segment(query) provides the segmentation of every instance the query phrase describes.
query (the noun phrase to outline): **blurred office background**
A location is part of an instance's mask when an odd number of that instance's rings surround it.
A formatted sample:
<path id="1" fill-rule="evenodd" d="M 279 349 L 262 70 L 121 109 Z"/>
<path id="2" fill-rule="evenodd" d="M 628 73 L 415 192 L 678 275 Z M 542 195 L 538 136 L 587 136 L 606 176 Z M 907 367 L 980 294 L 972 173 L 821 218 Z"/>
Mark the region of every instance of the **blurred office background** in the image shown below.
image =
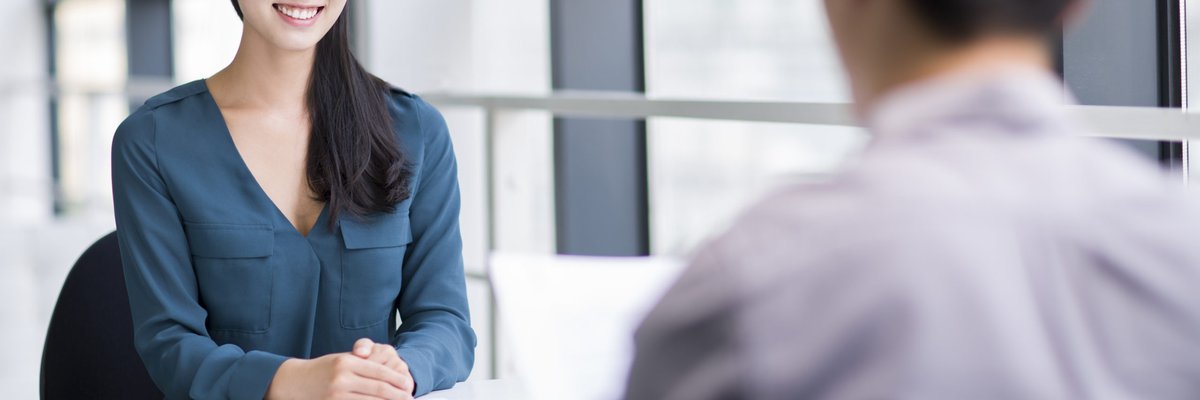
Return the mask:
<path id="1" fill-rule="evenodd" d="M 473 380 L 506 375 L 504 339 L 498 337 L 485 266 L 489 243 L 501 250 L 540 253 L 683 256 L 724 227 L 747 204 L 782 183 L 825 179 L 852 161 L 869 139 L 860 129 L 669 118 L 634 121 L 554 117 L 546 112 L 513 110 L 490 115 L 472 107 L 443 107 L 457 147 L 464 198 L 462 221 L 474 324 L 481 337 Z M 7 398 L 35 398 L 41 342 L 61 283 L 76 257 L 95 240 L 113 229 L 109 165 L 110 138 L 119 122 L 149 96 L 185 82 L 209 76 L 231 61 L 242 27 L 227 0 L 0 0 L 11 18 L 0 29 L 0 176 L 0 384 Z M 850 100 L 823 19 L 821 2 L 812 0 L 350 0 L 359 56 L 369 69 L 397 86 L 419 93 L 495 93 L 543 96 L 558 90 L 611 90 L 643 93 L 651 98 L 791 101 L 841 104 Z M 1179 0 L 1102 0 L 1080 27 L 1064 36 L 1060 69 L 1084 104 L 1181 108 L 1186 102 L 1186 18 Z M 1187 173 L 1186 146 L 1180 143 L 1129 143 L 1181 175 Z M 495 190 L 494 228 L 488 229 L 487 179 Z M 487 170 L 487 127 L 494 135 L 493 170 Z"/>

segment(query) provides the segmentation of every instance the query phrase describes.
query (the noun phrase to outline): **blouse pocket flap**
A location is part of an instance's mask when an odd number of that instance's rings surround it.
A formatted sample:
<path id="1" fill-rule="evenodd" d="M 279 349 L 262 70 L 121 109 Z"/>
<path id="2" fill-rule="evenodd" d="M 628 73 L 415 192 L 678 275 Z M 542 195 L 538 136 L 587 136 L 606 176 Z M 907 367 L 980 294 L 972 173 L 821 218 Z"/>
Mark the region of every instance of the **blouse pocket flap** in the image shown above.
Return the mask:
<path id="1" fill-rule="evenodd" d="M 194 256 L 214 258 L 251 258 L 268 257 L 272 255 L 274 242 L 274 229 L 269 225 L 245 225 L 185 223 L 191 252 Z"/>
<path id="2" fill-rule="evenodd" d="M 385 215 L 360 218 L 349 216 L 340 221 L 342 236 L 347 249 L 361 249 L 405 246 L 413 241 L 409 217 L 401 214 L 385 214 Z"/>

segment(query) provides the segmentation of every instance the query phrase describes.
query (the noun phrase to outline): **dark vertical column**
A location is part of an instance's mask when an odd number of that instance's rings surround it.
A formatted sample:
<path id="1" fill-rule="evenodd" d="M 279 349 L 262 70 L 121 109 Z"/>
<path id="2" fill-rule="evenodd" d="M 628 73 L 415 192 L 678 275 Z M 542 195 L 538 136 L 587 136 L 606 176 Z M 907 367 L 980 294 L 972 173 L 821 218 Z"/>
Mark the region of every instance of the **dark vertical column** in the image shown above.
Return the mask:
<path id="1" fill-rule="evenodd" d="M 171 1 L 165 0 L 126 0 L 126 21 L 128 72 L 130 81 L 170 82 L 173 78 L 173 57 Z M 145 99 L 130 99 L 132 108 L 138 108 Z"/>
<path id="2" fill-rule="evenodd" d="M 649 250 L 646 129 L 644 120 L 561 118 L 555 120 L 555 170 L 558 252 L 565 254 L 619 256 L 647 255 Z M 553 86 L 555 90 L 590 90 L 644 92 L 644 72 L 641 0 L 551 0 L 551 15 Z"/>
<path id="3" fill-rule="evenodd" d="M 1119 0 L 1095 0 L 1088 15 L 1076 28 L 1068 30 L 1064 38 L 1062 70 L 1067 83 L 1083 105 L 1156 107 L 1180 107 L 1182 92 L 1178 0 L 1135 1 Z M 1161 161 L 1168 166 L 1178 168 L 1181 163 L 1180 144 L 1143 141 L 1123 141 L 1149 157 Z"/>
<path id="4" fill-rule="evenodd" d="M 1182 30 L 1183 17 L 1181 13 L 1180 0 L 1157 0 L 1158 14 L 1160 98 L 1160 107 L 1175 108 L 1182 108 L 1184 104 L 1184 59 Z M 1174 171 L 1181 171 L 1187 167 L 1184 163 L 1184 146 L 1182 142 L 1161 142 L 1160 147 L 1160 161 Z"/>
<path id="5" fill-rule="evenodd" d="M 57 89 L 57 29 L 55 17 L 57 2 L 53 0 L 47 0 L 45 8 L 45 31 L 47 47 L 47 58 L 48 76 L 53 88 L 49 95 L 49 116 L 50 168 L 53 191 L 53 211 L 55 215 L 61 215 L 65 210 L 65 200 L 62 195 L 61 184 L 62 177 L 61 160 L 61 143 L 59 123 L 59 103 Z"/>

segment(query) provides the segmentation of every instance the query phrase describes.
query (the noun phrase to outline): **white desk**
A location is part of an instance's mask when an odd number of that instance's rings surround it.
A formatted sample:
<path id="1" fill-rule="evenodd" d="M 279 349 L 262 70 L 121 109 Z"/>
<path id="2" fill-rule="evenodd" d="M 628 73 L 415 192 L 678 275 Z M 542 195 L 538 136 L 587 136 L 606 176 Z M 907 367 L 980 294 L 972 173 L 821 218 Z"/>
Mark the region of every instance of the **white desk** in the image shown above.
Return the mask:
<path id="1" fill-rule="evenodd" d="M 481 380 L 461 383 L 449 390 L 433 392 L 419 398 L 421 400 L 528 400 L 529 396 L 518 380 Z"/>

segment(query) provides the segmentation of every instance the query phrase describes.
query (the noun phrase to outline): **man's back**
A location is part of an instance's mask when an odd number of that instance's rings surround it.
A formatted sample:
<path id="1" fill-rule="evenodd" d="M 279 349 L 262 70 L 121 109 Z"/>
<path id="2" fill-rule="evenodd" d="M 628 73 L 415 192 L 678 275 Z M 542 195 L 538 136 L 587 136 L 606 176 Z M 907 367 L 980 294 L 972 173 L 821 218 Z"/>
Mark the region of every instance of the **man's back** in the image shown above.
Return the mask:
<path id="1" fill-rule="evenodd" d="M 1061 111 L 1061 87 L 1053 78 L 1030 72 L 1008 72 L 996 75 L 948 77 L 897 91 L 878 106 L 869 124 L 879 138 L 857 167 L 832 183 L 786 189 L 749 211 L 732 230 L 700 251 L 690 269 L 638 332 L 638 358 L 631 376 L 629 398 L 690 399 L 716 398 L 821 399 L 911 398 L 916 399 L 1167 399 L 1200 397 L 1200 303 L 1193 287 L 1200 279 L 1200 247 L 1190 242 L 1200 237 L 1200 204 L 1172 185 L 1153 165 L 1112 144 L 1075 138 L 1075 129 Z"/>

